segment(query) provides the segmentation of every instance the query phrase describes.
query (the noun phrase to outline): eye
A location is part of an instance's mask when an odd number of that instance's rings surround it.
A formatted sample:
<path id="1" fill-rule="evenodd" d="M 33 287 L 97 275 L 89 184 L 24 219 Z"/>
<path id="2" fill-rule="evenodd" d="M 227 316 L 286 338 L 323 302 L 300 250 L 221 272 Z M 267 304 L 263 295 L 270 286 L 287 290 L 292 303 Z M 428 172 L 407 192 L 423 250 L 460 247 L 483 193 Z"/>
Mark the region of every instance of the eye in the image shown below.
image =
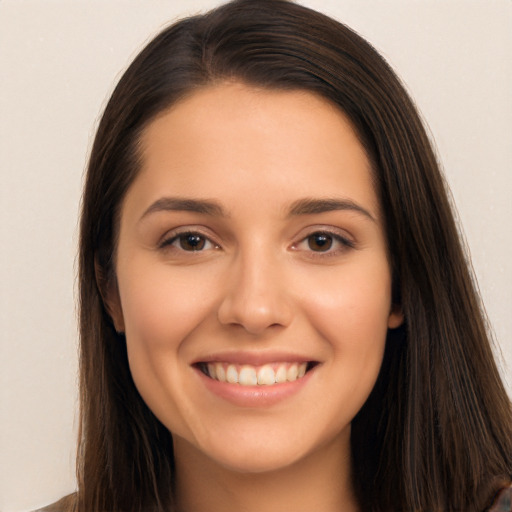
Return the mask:
<path id="1" fill-rule="evenodd" d="M 314 233 L 306 238 L 309 249 L 310 249 L 316 252 L 325 252 L 331 249 L 334 240 L 332 235 L 325 233 Z"/>
<path id="2" fill-rule="evenodd" d="M 162 248 L 171 247 L 178 250 L 189 252 L 199 252 L 218 248 L 218 245 L 214 244 L 211 240 L 202 234 L 197 232 L 183 232 L 171 236 L 163 241 L 160 246 Z"/>
<path id="3" fill-rule="evenodd" d="M 354 243 L 349 239 L 337 233 L 322 230 L 311 233 L 293 246 L 293 249 L 313 253 L 317 253 L 316 256 L 325 256 L 336 255 L 354 247 Z"/>

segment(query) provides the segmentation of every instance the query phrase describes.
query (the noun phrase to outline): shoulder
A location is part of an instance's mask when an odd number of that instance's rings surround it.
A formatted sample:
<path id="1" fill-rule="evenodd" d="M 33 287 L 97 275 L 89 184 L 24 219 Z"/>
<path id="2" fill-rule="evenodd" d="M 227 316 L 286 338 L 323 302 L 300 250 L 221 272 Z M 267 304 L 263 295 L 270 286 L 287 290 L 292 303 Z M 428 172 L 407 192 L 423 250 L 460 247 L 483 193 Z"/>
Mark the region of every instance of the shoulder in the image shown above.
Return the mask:
<path id="1" fill-rule="evenodd" d="M 498 494 L 493 504 L 489 510 L 488 508 L 488 512 L 512 512 L 512 485 L 509 486 L 501 490 Z"/>
<path id="2" fill-rule="evenodd" d="M 74 508 L 76 499 L 76 494 L 74 493 L 61 498 L 59 501 L 41 508 L 32 512 L 73 512 Z"/>

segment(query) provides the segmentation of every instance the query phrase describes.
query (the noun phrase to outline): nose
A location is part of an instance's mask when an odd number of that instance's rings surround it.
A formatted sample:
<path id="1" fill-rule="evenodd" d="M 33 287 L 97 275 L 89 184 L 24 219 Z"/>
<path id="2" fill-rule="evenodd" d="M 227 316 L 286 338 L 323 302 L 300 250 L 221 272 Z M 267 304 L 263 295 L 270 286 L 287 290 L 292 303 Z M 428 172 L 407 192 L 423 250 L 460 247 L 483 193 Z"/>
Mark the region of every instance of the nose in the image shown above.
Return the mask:
<path id="1" fill-rule="evenodd" d="M 259 335 L 273 327 L 286 327 L 291 323 L 293 315 L 288 288 L 282 267 L 271 255 L 264 255 L 260 253 L 244 257 L 238 257 L 231 268 L 224 295 L 218 310 L 218 318 L 221 324 L 242 327 L 248 334 Z"/>

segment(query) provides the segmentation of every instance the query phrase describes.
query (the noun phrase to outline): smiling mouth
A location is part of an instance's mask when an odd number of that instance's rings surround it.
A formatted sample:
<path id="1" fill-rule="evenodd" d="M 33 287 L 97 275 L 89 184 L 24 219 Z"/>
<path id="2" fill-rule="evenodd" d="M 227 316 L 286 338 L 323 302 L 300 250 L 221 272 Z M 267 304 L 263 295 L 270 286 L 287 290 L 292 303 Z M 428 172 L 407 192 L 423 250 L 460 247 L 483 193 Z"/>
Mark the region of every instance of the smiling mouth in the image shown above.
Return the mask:
<path id="1" fill-rule="evenodd" d="M 211 379 L 221 382 L 243 386 L 271 386 L 287 382 L 293 382 L 298 380 L 305 376 L 307 372 L 316 366 L 318 362 L 283 362 L 266 364 L 258 366 L 246 364 L 235 364 L 223 362 L 204 362 L 196 364 L 201 372 Z"/>

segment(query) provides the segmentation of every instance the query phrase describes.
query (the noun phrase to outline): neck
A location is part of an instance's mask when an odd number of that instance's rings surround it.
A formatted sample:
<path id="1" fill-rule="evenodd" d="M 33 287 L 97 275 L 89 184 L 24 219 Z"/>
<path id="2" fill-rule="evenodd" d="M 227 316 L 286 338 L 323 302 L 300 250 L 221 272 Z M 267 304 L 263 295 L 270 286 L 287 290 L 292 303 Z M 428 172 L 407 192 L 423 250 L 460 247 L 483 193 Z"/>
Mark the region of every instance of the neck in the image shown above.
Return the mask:
<path id="1" fill-rule="evenodd" d="M 350 462 L 349 439 L 344 440 L 344 450 L 340 445 L 340 440 L 324 446 L 305 458 L 284 468 L 268 472 L 258 473 L 243 473 L 225 468 L 203 454 L 185 440 L 179 438 L 174 441 L 177 480 L 176 493 L 179 512 L 218 512 L 228 510 L 236 510 L 246 512 L 281 512 L 286 509 L 296 512 L 309 512 L 314 509 L 324 512 L 359 512 L 352 488 Z"/>

